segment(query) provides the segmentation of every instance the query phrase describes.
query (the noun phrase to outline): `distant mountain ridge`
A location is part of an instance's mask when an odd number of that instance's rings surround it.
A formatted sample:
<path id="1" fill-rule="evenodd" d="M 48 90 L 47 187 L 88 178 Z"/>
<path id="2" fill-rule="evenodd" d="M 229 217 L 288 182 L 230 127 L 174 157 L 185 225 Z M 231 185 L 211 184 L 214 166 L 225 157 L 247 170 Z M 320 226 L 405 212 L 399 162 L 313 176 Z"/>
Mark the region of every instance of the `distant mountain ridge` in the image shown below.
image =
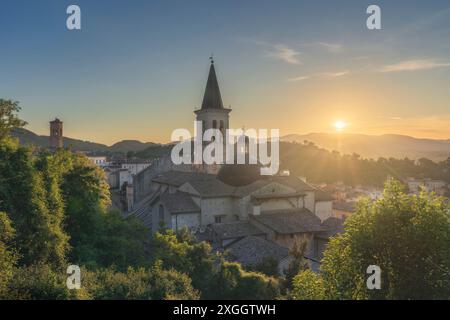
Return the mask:
<path id="1" fill-rule="evenodd" d="M 145 143 L 135 140 L 124 140 L 116 143 L 110 146 L 103 144 L 87 141 L 65 137 L 63 138 L 64 147 L 71 147 L 72 150 L 78 151 L 101 152 L 118 152 L 125 153 L 130 151 L 139 152 L 156 145 L 155 143 L 149 142 Z M 49 147 L 49 137 L 44 135 L 38 135 L 29 130 L 22 128 L 13 130 L 12 135 L 13 137 L 18 138 L 21 144 L 27 144 L 45 148 Z"/>
<path id="2" fill-rule="evenodd" d="M 303 135 L 297 134 L 292 134 L 281 137 L 280 141 L 301 143 L 308 141 L 331 151 L 335 150 L 344 154 L 349 154 L 356 153 L 365 158 L 371 158 L 386 157 L 418 159 L 424 157 L 434 160 L 443 160 L 450 157 L 450 139 L 446 140 L 421 139 L 408 136 L 390 134 L 382 135 L 348 134 L 341 133 L 337 134 L 329 133 L 312 133 Z M 123 140 L 110 146 L 103 144 L 64 137 L 64 147 L 70 147 L 75 151 L 106 152 L 114 153 L 141 152 L 153 149 L 161 144 L 149 142 L 141 142 L 137 140 Z M 18 138 L 21 144 L 29 144 L 45 148 L 49 146 L 49 137 L 44 135 L 38 135 L 26 129 L 21 128 L 13 131 L 12 136 Z"/>
<path id="3" fill-rule="evenodd" d="M 391 134 L 379 135 L 351 134 L 340 133 L 336 134 L 330 133 L 311 133 L 306 135 L 292 134 L 281 137 L 280 141 L 291 142 L 299 142 L 309 141 L 321 147 L 332 151 L 335 150 L 341 153 L 348 154 L 356 153 L 365 158 L 372 158 L 385 157 L 418 159 L 424 157 L 434 160 L 443 160 L 450 157 L 450 139 L 446 140 L 422 139 L 408 136 Z"/>

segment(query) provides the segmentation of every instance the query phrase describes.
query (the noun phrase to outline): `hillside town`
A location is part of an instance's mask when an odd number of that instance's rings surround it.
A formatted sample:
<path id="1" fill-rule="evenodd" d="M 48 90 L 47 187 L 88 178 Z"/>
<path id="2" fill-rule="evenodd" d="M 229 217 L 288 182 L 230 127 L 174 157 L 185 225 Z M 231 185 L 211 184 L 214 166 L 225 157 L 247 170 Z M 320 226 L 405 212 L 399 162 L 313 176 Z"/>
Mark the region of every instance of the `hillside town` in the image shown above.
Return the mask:
<path id="1" fill-rule="evenodd" d="M 188 228 L 198 240 L 209 242 L 215 251 L 224 253 L 228 260 L 240 262 L 243 266 L 252 267 L 269 259 L 275 261 L 280 275 L 288 268 L 291 249 L 300 243 L 306 243 L 305 257 L 312 271 L 318 270 L 323 253 L 330 238 L 344 231 L 344 220 L 354 212 L 358 198 L 364 197 L 374 201 L 382 197 L 382 188 L 367 186 L 349 186 L 342 182 L 310 184 L 305 178 L 291 175 L 289 170 L 284 170 L 273 176 L 261 176 L 256 165 L 194 165 L 174 165 L 169 155 L 149 160 L 135 159 L 114 159 L 106 156 L 91 154 L 85 154 L 93 165 L 101 167 L 104 171 L 111 191 L 112 206 L 121 211 L 124 217 L 136 217 L 153 233 L 165 227 L 177 231 Z M 211 128 L 225 130 L 229 128 L 231 109 L 224 108 L 213 60 L 211 62 L 209 73 L 201 109 L 195 110 L 196 120 L 202 122 L 204 130 Z M 417 179 L 411 177 L 403 181 L 411 193 L 418 193 L 422 188 L 442 196 L 448 193 L 449 185 L 444 181 L 427 178 Z M 50 149 L 63 147 L 63 122 L 56 118 L 50 125 Z"/>

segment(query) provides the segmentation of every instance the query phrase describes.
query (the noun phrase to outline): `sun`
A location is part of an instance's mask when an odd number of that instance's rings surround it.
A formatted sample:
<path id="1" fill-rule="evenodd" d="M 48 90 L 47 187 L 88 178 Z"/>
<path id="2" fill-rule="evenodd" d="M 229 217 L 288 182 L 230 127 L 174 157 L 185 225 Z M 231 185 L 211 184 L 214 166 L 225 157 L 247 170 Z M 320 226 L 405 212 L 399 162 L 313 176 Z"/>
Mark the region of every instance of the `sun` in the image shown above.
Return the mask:
<path id="1" fill-rule="evenodd" d="M 334 128 L 338 131 L 342 131 L 347 127 L 347 123 L 346 122 L 341 120 L 337 120 L 333 125 Z"/>

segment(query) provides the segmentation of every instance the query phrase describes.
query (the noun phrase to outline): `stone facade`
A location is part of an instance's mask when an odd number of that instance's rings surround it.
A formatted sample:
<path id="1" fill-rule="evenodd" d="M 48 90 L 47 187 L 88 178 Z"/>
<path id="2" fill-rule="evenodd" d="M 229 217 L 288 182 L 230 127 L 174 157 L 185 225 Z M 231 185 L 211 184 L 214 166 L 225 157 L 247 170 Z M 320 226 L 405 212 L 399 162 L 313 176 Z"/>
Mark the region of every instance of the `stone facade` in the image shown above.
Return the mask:
<path id="1" fill-rule="evenodd" d="M 54 119 L 56 120 L 51 121 L 50 124 L 50 141 L 49 141 L 51 150 L 52 149 L 61 148 L 63 147 L 63 122 L 61 121 L 57 118 Z"/>

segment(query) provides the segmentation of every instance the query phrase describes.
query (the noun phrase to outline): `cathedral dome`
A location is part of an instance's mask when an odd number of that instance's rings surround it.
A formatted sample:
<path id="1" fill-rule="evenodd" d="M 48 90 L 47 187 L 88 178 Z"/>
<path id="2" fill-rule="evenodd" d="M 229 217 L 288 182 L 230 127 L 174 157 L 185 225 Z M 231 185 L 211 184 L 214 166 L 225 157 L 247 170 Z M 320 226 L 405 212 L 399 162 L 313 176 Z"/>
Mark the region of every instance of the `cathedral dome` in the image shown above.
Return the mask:
<path id="1" fill-rule="evenodd" d="M 229 185 L 237 187 L 240 186 L 244 186 L 252 183 L 263 178 L 260 173 L 260 165 L 252 164 L 230 164 L 226 165 L 223 165 L 217 174 L 217 178 L 221 181 Z"/>

